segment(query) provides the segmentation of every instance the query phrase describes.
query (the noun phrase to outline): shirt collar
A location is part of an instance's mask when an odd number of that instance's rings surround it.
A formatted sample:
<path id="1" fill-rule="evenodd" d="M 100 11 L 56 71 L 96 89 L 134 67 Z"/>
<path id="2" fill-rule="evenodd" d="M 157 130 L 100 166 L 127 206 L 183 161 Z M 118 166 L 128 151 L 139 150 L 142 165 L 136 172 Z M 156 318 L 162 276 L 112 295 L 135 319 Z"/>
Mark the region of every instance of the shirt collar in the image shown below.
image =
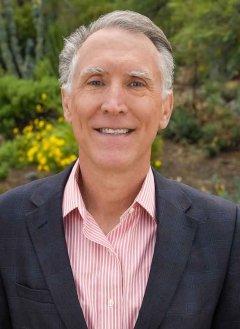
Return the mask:
<path id="1" fill-rule="evenodd" d="M 80 172 L 79 164 L 79 160 L 78 158 L 74 165 L 71 172 L 66 184 L 64 191 L 62 208 L 63 212 L 63 217 L 67 216 L 71 211 L 77 208 L 78 208 L 80 212 L 82 217 L 85 217 L 86 209 L 78 184 Z"/>
<path id="2" fill-rule="evenodd" d="M 138 202 L 149 214 L 152 218 L 155 218 L 155 209 L 156 211 L 155 204 L 155 186 L 153 173 L 151 168 L 150 166 L 148 173 L 138 194 L 134 202 Z"/>
<path id="3" fill-rule="evenodd" d="M 71 172 L 64 190 L 62 209 L 64 218 L 74 209 L 78 208 L 83 219 L 88 212 L 86 208 L 79 188 L 78 183 L 80 176 L 79 158 L 77 160 Z M 155 189 L 154 178 L 153 173 L 151 167 L 150 167 L 146 177 L 143 183 L 142 187 L 130 208 L 134 207 L 136 203 L 140 204 L 149 214 L 155 220 L 155 208 L 156 210 L 155 201 Z"/>

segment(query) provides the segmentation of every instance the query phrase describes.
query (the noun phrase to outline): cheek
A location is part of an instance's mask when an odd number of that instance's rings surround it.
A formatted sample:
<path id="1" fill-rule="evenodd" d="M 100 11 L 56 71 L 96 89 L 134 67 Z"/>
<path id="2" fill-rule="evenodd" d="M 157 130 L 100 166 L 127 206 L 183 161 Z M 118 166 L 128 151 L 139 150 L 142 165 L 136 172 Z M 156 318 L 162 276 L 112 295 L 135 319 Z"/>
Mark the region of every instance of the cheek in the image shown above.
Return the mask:
<path id="1" fill-rule="evenodd" d="M 90 118 L 91 116 L 97 112 L 100 107 L 100 102 L 99 97 L 94 96 L 90 95 L 82 95 L 82 96 L 75 99 L 73 103 L 73 107 L 75 114 L 75 116 L 81 116 L 82 119 Z"/>
<path id="2" fill-rule="evenodd" d="M 135 103 L 133 108 L 135 108 L 135 114 L 141 124 L 154 131 L 154 130 L 158 130 L 158 128 L 161 116 L 161 104 L 156 103 L 152 98 L 149 97 L 144 99 L 144 98 L 140 99 L 136 102 Z"/>

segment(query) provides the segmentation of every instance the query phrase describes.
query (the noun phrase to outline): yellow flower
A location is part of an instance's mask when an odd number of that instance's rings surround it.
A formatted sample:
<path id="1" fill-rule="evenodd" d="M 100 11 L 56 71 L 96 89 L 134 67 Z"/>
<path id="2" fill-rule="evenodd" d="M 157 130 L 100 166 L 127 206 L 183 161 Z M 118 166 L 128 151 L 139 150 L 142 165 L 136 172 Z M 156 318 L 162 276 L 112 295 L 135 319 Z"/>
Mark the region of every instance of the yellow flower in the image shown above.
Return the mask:
<path id="1" fill-rule="evenodd" d="M 69 159 L 70 163 L 76 160 L 77 158 L 78 157 L 74 154 L 72 155 L 70 155 Z"/>
<path id="2" fill-rule="evenodd" d="M 162 164 L 163 163 L 159 160 L 155 160 L 154 165 L 156 168 L 160 168 Z"/>
<path id="3" fill-rule="evenodd" d="M 43 167 L 42 165 L 38 165 L 37 169 L 40 171 L 42 171 Z"/>
<path id="4" fill-rule="evenodd" d="M 41 105 L 39 104 L 37 105 L 36 106 L 36 112 L 39 113 L 43 113 L 44 111 Z"/>
<path id="5" fill-rule="evenodd" d="M 64 122 L 64 117 L 59 117 L 58 120 L 59 123 Z"/>
<path id="6" fill-rule="evenodd" d="M 48 162 L 47 161 L 45 157 L 41 157 L 38 159 L 40 164 L 43 165 L 44 165 Z"/>
<path id="7" fill-rule="evenodd" d="M 19 133 L 19 130 L 16 126 L 13 130 L 13 134 L 16 135 Z"/>
<path id="8" fill-rule="evenodd" d="M 49 172 L 50 171 L 50 167 L 47 165 L 46 165 L 42 167 L 43 171 Z"/>
<path id="9" fill-rule="evenodd" d="M 45 139 L 44 139 L 42 143 L 43 147 L 44 152 L 45 151 L 49 149 L 50 145 L 49 141 Z"/>
<path id="10" fill-rule="evenodd" d="M 65 145 L 65 141 L 62 139 L 58 139 L 55 141 L 57 146 L 61 146 Z"/>
<path id="11" fill-rule="evenodd" d="M 53 152 L 53 156 L 56 158 L 61 158 L 62 154 L 62 152 L 58 149 L 54 149 Z"/>
<path id="12" fill-rule="evenodd" d="M 38 124 L 39 129 L 40 128 L 43 128 L 45 124 L 46 123 L 42 120 L 40 120 Z"/>
<path id="13" fill-rule="evenodd" d="M 34 119 L 34 125 L 37 126 L 39 122 L 39 119 L 35 118 L 37 119 Z"/>
<path id="14" fill-rule="evenodd" d="M 42 137 L 41 134 L 37 133 L 35 136 L 35 139 L 38 141 L 40 141 Z"/>
<path id="15" fill-rule="evenodd" d="M 28 150 L 27 153 L 27 158 L 29 162 L 32 162 L 34 158 L 34 156 L 37 152 L 38 151 L 38 147 L 36 146 L 34 146 Z"/>
<path id="16" fill-rule="evenodd" d="M 24 127 L 23 132 L 25 134 L 30 133 L 28 132 L 32 132 L 33 128 L 32 125 L 28 125 Z"/>
<path id="17" fill-rule="evenodd" d="M 49 131 L 51 131 L 53 127 L 52 124 L 48 123 L 46 126 L 46 130 Z"/>
<path id="18" fill-rule="evenodd" d="M 41 98 L 44 102 L 47 98 L 47 94 L 46 93 L 42 93 L 41 96 Z"/>
<path id="19" fill-rule="evenodd" d="M 32 136 L 33 138 L 33 133 L 31 132 L 27 132 L 25 135 L 25 137 L 29 140 L 31 140 Z"/>

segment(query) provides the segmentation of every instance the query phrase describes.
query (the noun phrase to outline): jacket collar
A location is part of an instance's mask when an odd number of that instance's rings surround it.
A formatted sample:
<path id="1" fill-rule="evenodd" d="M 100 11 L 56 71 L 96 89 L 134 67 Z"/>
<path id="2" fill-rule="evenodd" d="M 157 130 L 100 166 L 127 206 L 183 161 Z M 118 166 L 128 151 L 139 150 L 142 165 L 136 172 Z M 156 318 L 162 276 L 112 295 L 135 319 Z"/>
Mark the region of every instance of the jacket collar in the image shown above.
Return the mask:
<path id="1" fill-rule="evenodd" d="M 162 177 L 158 172 L 154 170 L 156 194 L 157 233 L 155 247 L 150 271 L 144 297 L 134 329 L 150 329 L 159 328 L 167 312 L 183 273 L 191 250 L 197 227 L 200 217 L 196 218 L 192 217 L 191 210 L 191 206 L 192 202 L 189 198 L 183 191 L 179 184 L 175 182 Z"/>
<path id="2" fill-rule="evenodd" d="M 72 165 L 59 174 L 49 177 L 37 182 L 38 186 L 35 189 L 30 199 L 35 208 L 31 206 L 26 213 L 26 220 L 29 233 L 41 267 L 42 271 L 58 312 L 67 329 L 74 329 L 76 328 L 87 329 L 87 327 L 82 310 L 79 304 L 72 271 L 69 258 L 64 232 L 62 213 L 62 200 L 64 187 L 72 168 Z"/>

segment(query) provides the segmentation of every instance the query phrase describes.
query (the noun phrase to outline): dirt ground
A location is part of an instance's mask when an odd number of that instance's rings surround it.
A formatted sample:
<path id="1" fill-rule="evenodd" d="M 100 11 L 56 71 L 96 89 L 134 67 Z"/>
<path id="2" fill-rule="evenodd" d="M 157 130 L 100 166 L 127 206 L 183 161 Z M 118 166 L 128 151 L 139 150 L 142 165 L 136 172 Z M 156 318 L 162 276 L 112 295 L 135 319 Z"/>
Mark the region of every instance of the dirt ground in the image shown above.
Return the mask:
<path id="1" fill-rule="evenodd" d="M 164 141 L 164 147 L 162 161 L 161 173 L 166 176 L 183 182 L 199 189 L 203 190 L 226 197 L 234 198 L 236 193 L 240 194 L 240 186 L 237 192 L 237 182 L 240 185 L 240 152 L 232 152 L 224 153 L 214 158 L 208 158 L 205 153 L 194 145 L 175 144 L 170 141 Z M 0 182 L 0 193 L 1 193 L 11 188 L 28 182 L 33 179 L 39 178 L 44 176 L 36 172 L 34 167 L 21 170 L 12 170 L 7 180 Z"/>
<path id="2" fill-rule="evenodd" d="M 201 149 L 198 149 L 196 145 L 175 144 L 170 141 L 165 141 L 164 146 L 164 152 L 163 165 L 161 169 L 162 174 L 168 177 L 179 180 L 187 184 L 197 188 L 203 190 L 226 197 L 234 197 L 240 190 L 240 151 L 222 153 L 216 157 L 211 158 L 207 157 L 205 152 Z"/>

